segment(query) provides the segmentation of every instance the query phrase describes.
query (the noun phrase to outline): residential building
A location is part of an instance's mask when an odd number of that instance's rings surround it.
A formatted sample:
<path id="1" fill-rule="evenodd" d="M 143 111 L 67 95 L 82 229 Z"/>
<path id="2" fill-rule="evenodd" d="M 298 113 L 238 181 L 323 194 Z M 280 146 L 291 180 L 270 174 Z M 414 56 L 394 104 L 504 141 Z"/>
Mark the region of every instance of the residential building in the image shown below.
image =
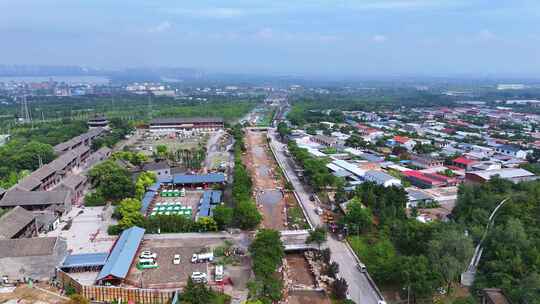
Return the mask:
<path id="1" fill-rule="evenodd" d="M 9 190 L 0 201 L 0 208 L 8 208 L 20 206 L 30 211 L 35 211 L 50 210 L 57 214 L 62 214 L 71 210 L 71 196 L 69 191 L 29 191 Z"/>
<path id="2" fill-rule="evenodd" d="M 478 161 L 464 157 L 462 156 L 463 157 L 459 157 L 453 160 L 453 165 L 459 168 L 469 171 L 473 168 L 474 165 L 478 163 Z"/>
<path id="3" fill-rule="evenodd" d="M 412 151 L 416 144 L 417 143 L 413 140 L 405 136 L 395 136 L 387 141 L 387 145 L 392 146 L 390 147 L 400 146 L 405 148 L 409 151 Z"/>
<path id="4" fill-rule="evenodd" d="M 440 159 L 427 155 L 412 154 L 411 157 L 411 165 L 424 169 L 443 167 L 444 163 L 444 161 Z"/>
<path id="5" fill-rule="evenodd" d="M 0 239 L 24 238 L 37 236 L 38 230 L 38 226 L 36 222 L 36 216 L 32 212 L 28 211 L 21 207 L 17 206 L 6 213 L 0 217 Z"/>
<path id="6" fill-rule="evenodd" d="M 144 171 L 154 172 L 156 175 L 158 179 L 163 178 L 170 178 L 172 177 L 171 172 L 171 168 L 167 161 L 160 161 L 156 162 L 152 162 L 143 164 L 142 169 Z"/>
<path id="7" fill-rule="evenodd" d="M 522 150 L 519 146 L 509 145 L 501 145 L 495 148 L 495 149 L 498 153 L 509 156 L 521 159 L 526 159 L 527 155 L 530 151 Z"/>
<path id="8" fill-rule="evenodd" d="M 338 143 L 338 139 L 334 137 L 323 135 L 315 135 L 311 137 L 311 139 L 312 141 L 317 143 L 326 147 L 337 147 Z"/>
<path id="9" fill-rule="evenodd" d="M 434 173 L 427 173 L 414 170 L 402 172 L 412 184 L 417 187 L 426 189 L 430 188 L 439 187 L 455 186 L 457 183 L 457 179 L 445 176 L 440 174 Z"/>
<path id="10" fill-rule="evenodd" d="M 364 176 L 364 180 L 376 183 L 377 184 L 385 187 L 398 186 L 398 187 L 402 185 L 401 180 L 381 171 L 370 170 L 366 172 Z"/>
<path id="11" fill-rule="evenodd" d="M 496 176 L 500 178 L 505 179 L 511 181 L 515 183 L 526 181 L 536 180 L 538 177 L 534 174 L 524 169 L 518 168 L 504 168 L 502 169 L 496 170 L 474 171 L 466 173 L 466 179 L 468 182 L 479 183 L 483 183 L 488 181 L 492 178 Z"/>
<path id="12" fill-rule="evenodd" d="M 214 117 L 197 117 L 193 118 L 161 118 L 152 120 L 149 126 L 149 130 L 154 133 L 159 133 L 164 134 L 180 132 L 187 131 L 213 131 L 225 128 L 224 127 L 224 121 L 222 118 Z"/>

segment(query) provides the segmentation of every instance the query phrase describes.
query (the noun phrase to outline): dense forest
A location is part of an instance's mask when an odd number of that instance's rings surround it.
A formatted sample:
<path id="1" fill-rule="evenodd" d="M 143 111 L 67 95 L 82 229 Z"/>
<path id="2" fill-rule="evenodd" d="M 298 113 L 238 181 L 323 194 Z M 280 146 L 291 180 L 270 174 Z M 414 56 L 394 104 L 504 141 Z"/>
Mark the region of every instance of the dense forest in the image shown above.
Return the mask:
<path id="1" fill-rule="evenodd" d="M 502 200 L 508 199 L 498 212 L 483 244 L 484 249 L 475 284 L 475 288 L 495 287 L 503 288 L 515 303 L 540 303 L 540 181 L 526 182 L 515 184 L 499 179 L 495 179 L 486 184 L 473 186 L 469 185 L 461 186 L 458 203 L 453 213 L 456 221 L 466 226 L 475 240 L 479 240 L 488 221 L 489 215 Z"/>

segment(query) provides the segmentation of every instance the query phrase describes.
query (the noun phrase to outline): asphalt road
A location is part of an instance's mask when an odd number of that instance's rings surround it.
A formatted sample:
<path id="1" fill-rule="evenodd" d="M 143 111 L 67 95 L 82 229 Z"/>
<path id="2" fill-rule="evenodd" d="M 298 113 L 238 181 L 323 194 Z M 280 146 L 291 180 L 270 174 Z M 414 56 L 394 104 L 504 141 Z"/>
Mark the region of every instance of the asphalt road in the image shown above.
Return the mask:
<path id="1" fill-rule="evenodd" d="M 332 254 L 332 260 L 339 264 L 340 274 L 349 284 L 349 298 L 358 304 L 377 304 L 379 300 L 382 300 L 375 289 L 370 283 L 366 275 L 358 270 L 356 266 L 357 264 L 356 259 L 345 243 L 329 237 L 327 241 L 327 245 L 330 249 Z M 289 161 L 287 161 L 287 157 L 284 153 L 285 145 L 278 141 L 275 130 L 270 129 L 269 134 L 272 139 L 272 144 L 277 155 L 278 160 L 292 184 L 308 216 L 311 223 L 315 226 L 322 225 L 320 218 L 315 212 L 316 203 L 309 200 L 310 193 L 306 189 L 303 184 L 299 179 Z"/>

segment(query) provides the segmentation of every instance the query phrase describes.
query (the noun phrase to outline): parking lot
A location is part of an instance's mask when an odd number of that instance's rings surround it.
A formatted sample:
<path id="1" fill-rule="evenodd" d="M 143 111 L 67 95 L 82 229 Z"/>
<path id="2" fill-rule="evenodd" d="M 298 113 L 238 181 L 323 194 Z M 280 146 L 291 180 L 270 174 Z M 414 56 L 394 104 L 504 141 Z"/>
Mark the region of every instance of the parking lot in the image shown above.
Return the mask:
<path id="1" fill-rule="evenodd" d="M 137 255 L 138 256 L 144 251 L 150 251 L 157 254 L 157 260 L 158 268 L 138 270 L 136 266 L 137 260 L 134 261 L 126 280 L 129 285 L 145 288 L 159 288 L 163 289 L 176 288 L 183 288 L 187 283 L 188 277 L 194 272 L 202 272 L 207 273 L 209 284 L 215 286 L 214 277 L 214 266 L 209 263 L 192 263 L 191 258 L 194 253 L 211 252 L 216 248 L 224 245 L 225 238 L 234 246 L 245 247 L 243 244 L 245 241 L 244 236 L 235 238 L 219 235 L 213 236 L 211 235 L 203 236 L 195 234 L 174 234 L 172 235 L 156 235 L 149 238 L 145 237 Z M 248 258 L 242 258 L 235 261 L 234 265 L 225 265 L 225 275 L 227 283 L 232 282 L 232 285 L 224 288 L 225 291 L 233 295 L 239 292 L 238 288 L 245 287 L 250 274 L 250 263 Z M 175 253 L 180 255 L 180 264 L 174 266 L 173 261 Z M 222 258 L 214 257 L 215 262 L 222 260 Z"/>
<path id="2" fill-rule="evenodd" d="M 158 135 L 147 132 L 143 133 L 138 140 L 134 143 L 133 148 L 141 152 L 146 155 L 151 156 L 159 145 L 166 145 L 169 151 L 176 151 L 182 149 L 188 150 L 197 149 L 200 145 L 204 146 L 209 136 L 208 134 L 196 132 L 195 131 L 183 134 L 163 135 Z"/>

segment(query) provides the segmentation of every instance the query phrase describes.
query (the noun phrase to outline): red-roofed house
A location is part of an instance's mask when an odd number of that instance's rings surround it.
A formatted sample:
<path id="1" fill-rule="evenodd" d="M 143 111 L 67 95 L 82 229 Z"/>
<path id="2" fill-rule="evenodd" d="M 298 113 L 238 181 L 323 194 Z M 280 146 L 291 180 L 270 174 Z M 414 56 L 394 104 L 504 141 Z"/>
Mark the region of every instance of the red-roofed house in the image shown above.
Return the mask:
<path id="1" fill-rule="evenodd" d="M 424 188 L 425 189 L 429 188 L 438 187 L 455 186 L 457 183 L 457 179 L 455 178 L 445 176 L 440 174 L 434 173 L 424 173 L 419 171 L 413 170 L 402 172 L 412 184 L 420 188 Z"/>
<path id="2" fill-rule="evenodd" d="M 473 160 L 462 156 L 453 160 L 453 164 L 457 167 L 464 169 L 468 171 L 472 169 L 473 166 L 477 163 L 479 163 L 475 160 Z"/>
<path id="3" fill-rule="evenodd" d="M 411 152 L 416 144 L 416 142 L 415 141 L 405 136 L 394 136 L 393 138 L 387 141 L 387 145 L 388 144 L 393 147 L 396 146 L 400 146 L 405 148 Z"/>

